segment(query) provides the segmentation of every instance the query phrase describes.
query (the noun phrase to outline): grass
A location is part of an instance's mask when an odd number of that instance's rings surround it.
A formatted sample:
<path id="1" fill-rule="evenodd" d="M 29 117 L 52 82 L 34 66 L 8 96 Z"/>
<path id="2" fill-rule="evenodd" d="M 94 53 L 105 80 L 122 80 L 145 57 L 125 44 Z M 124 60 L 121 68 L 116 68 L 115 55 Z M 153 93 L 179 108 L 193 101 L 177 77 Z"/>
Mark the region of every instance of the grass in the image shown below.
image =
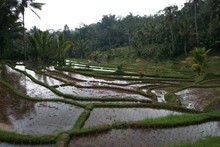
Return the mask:
<path id="1" fill-rule="evenodd" d="M 220 96 L 220 87 L 218 88 L 216 88 L 216 90 Z"/>
<path id="2" fill-rule="evenodd" d="M 84 125 L 86 121 L 89 117 L 90 115 L 90 111 L 88 110 L 84 110 L 86 111 L 82 112 L 75 124 L 73 128 L 74 129 L 81 129 Z"/>
<path id="3" fill-rule="evenodd" d="M 203 122 L 211 121 L 213 120 L 220 119 L 220 115 L 219 111 L 216 111 L 208 113 L 194 114 L 189 114 L 175 115 L 171 115 L 164 117 L 157 118 L 151 119 L 145 119 L 139 122 L 149 126 L 150 127 L 173 127 L 189 125 L 202 123 Z"/>
<path id="4" fill-rule="evenodd" d="M 167 103 L 177 103 L 178 101 L 174 93 L 169 92 L 165 94 L 165 99 Z"/>
<path id="5" fill-rule="evenodd" d="M 203 139 L 198 140 L 194 142 L 189 142 L 178 145 L 175 145 L 175 147 L 219 147 L 220 145 L 220 137 L 218 136 L 219 137 L 215 136 L 217 137 L 207 137 Z"/>
<path id="6" fill-rule="evenodd" d="M 0 141 L 7 142 L 11 142 L 19 144 L 51 144 L 55 143 L 55 141 L 56 137 L 52 135 L 29 135 L 21 134 L 13 132 L 3 131 L 5 130 L 0 130 Z"/>
<path id="7" fill-rule="evenodd" d="M 56 142 L 56 147 L 67 147 L 70 139 L 70 137 L 68 133 L 64 133 L 60 134 Z"/>

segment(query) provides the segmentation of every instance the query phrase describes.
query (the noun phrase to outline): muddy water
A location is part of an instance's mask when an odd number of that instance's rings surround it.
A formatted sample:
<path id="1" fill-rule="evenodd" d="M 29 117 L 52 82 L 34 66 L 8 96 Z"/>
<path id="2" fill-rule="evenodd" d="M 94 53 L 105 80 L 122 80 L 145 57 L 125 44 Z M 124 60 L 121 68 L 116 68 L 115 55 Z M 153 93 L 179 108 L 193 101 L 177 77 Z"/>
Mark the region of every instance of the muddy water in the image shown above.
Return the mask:
<path id="1" fill-rule="evenodd" d="M 103 98 L 128 98 L 126 97 L 137 99 L 143 99 L 150 100 L 150 99 L 138 94 L 134 94 L 127 92 L 119 90 L 115 90 L 101 89 L 96 89 L 82 88 L 78 88 L 74 86 L 66 86 L 62 87 L 59 87 L 56 89 L 63 93 L 67 94 L 71 94 L 76 96 L 85 97 Z"/>
<path id="2" fill-rule="evenodd" d="M 23 71 L 25 71 L 33 77 L 39 81 L 47 84 L 51 86 L 64 84 L 64 83 L 53 78 L 46 76 L 47 75 L 38 74 L 32 70 L 24 68 L 26 67 L 22 65 L 17 65 L 14 67 Z"/>
<path id="3" fill-rule="evenodd" d="M 66 130 L 72 128 L 79 115 L 83 112 L 83 109 L 72 105 L 62 103 L 48 102 L 33 102 L 25 100 L 15 95 L 10 91 L 4 88 L 0 87 L 0 109 L 1 107 L 0 116 L 0 128 L 5 130 L 14 131 L 21 133 L 32 134 L 48 134 L 55 133 L 62 130 Z"/>
<path id="4" fill-rule="evenodd" d="M 83 110 L 83 109 L 70 105 L 62 103 L 44 102 L 38 102 L 40 103 L 35 103 L 34 108 L 34 110 L 23 118 L 19 119 L 14 117 L 15 116 L 10 116 L 10 118 L 13 124 L 14 130 L 16 130 L 16 132 L 30 134 L 46 134 L 57 133 L 58 131 L 71 129 L 76 121 Z"/>
<path id="5" fill-rule="evenodd" d="M 109 102 L 97 101 L 75 101 L 82 104 L 94 104 L 95 103 L 102 104 L 100 103 L 105 104 L 137 104 L 141 102 L 135 102 L 121 101 L 109 101 L 111 102 L 107 101 Z"/>
<path id="6" fill-rule="evenodd" d="M 89 66 L 88 68 L 88 65 L 82 64 L 78 64 L 76 63 L 72 64 L 72 62 L 67 62 L 67 66 L 70 66 L 75 69 L 89 69 L 97 71 L 103 71 L 110 72 L 114 72 L 117 70 L 114 68 L 108 68 L 97 66 Z"/>
<path id="7" fill-rule="evenodd" d="M 42 144 L 34 145 L 23 145 L 25 144 L 18 145 L 14 144 L 10 143 L 12 144 L 8 143 L 1 143 L 0 141 L 0 147 L 54 147 L 55 145 L 56 144 L 52 145 L 53 144 L 49 145 L 40 145 Z"/>
<path id="8" fill-rule="evenodd" d="M 12 115 L 17 118 L 22 118 L 27 114 L 28 114 L 33 111 L 34 111 L 34 102 L 27 101 L 17 96 L 7 89 L 3 88 L 0 84 L 0 109 L 1 107 L 0 116 L 0 129 L 9 130 L 11 130 L 10 131 L 14 129 L 13 124 L 11 121 L 10 116 L 11 115 Z"/>
<path id="9" fill-rule="evenodd" d="M 162 103 L 166 102 L 165 98 L 165 94 L 168 92 L 164 90 L 152 90 L 151 92 L 155 94 L 157 97 L 157 101 L 160 102 L 164 102 Z"/>
<path id="10" fill-rule="evenodd" d="M 143 147 L 147 146 L 152 147 L 156 147 L 173 146 L 174 144 L 178 144 L 189 141 L 195 141 L 202 138 L 210 136 L 220 136 L 220 122 L 210 122 L 202 124 L 184 127 L 175 128 L 167 129 L 137 129 L 113 130 L 109 132 L 105 133 L 90 135 L 89 136 L 77 137 L 72 138 L 72 140 L 69 145 L 69 147 L 79 146 L 83 147 L 98 146 L 113 147 L 111 146 L 118 147 L 130 147 L 139 146 Z"/>
<path id="11" fill-rule="evenodd" d="M 31 79 L 27 77 L 23 74 L 14 70 L 8 66 L 4 66 L 3 70 L 2 71 L 1 78 L 6 81 L 10 83 L 13 87 L 26 94 L 29 96 L 36 98 L 62 98 L 54 93 L 50 90 L 38 84 L 34 83 Z"/>
<path id="12" fill-rule="evenodd" d="M 118 80 L 112 80 L 108 79 L 108 80 L 106 79 L 98 78 L 87 76 L 81 74 L 70 72 L 62 72 L 65 74 L 77 79 L 83 80 L 89 82 L 91 81 L 96 82 L 112 83 L 117 84 L 126 84 L 130 83 L 128 81 Z"/>
<path id="13" fill-rule="evenodd" d="M 177 115 L 182 114 L 174 111 L 162 110 L 146 108 L 96 108 L 98 109 L 93 109 L 89 118 L 86 122 L 84 128 L 91 126 L 104 125 L 108 124 L 112 124 L 114 122 L 118 122 L 140 120 L 147 118 L 153 118 L 165 116 L 170 115 Z"/>
<path id="14" fill-rule="evenodd" d="M 146 84 L 136 84 L 122 85 L 122 86 L 109 83 L 95 82 L 91 81 L 89 82 L 76 82 L 76 85 L 85 86 L 91 86 L 89 87 L 94 86 L 98 86 L 111 87 L 125 89 L 136 90 L 141 87 L 148 85 Z"/>
<path id="15" fill-rule="evenodd" d="M 183 107 L 185 107 L 191 109 L 201 110 L 202 111 L 209 103 L 212 100 L 217 96 L 218 96 L 218 94 L 214 88 L 190 88 L 192 89 L 187 89 L 176 93 L 176 94 L 180 100 Z"/>

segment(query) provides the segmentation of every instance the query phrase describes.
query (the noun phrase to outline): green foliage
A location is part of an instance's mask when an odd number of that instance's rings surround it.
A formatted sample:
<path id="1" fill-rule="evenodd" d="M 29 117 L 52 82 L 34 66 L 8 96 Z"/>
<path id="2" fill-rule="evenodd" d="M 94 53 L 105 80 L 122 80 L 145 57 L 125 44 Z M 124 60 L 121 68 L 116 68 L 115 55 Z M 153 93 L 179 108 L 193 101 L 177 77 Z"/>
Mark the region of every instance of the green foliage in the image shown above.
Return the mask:
<path id="1" fill-rule="evenodd" d="M 163 60 L 168 58 L 170 59 L 184 53 L 186 55 L 195 46 L 201 44 L 206 47 L 211 47 L 216 50 L 220 44 L 217 42 L 220 40 L 218 31 L 220 27 L 219 10 L 220 3 L 212 0 L 206 0 L 203 2 L 199 1 L 195 4 L 193 1 L 186 2 L 180 11 L 176 5 L 172 5 L 165 8 L 159 13 L 153 16 L 135 16 L 131 13 L 124 18 L 118 18 L 113 15 L 104 15 L 101 22 L 89 25 L 85 25 L 77 30 L 73 35 L 75 47 L 80 53 L 81 57 L 87 58 L 90 54 L 96 51 L 109 51 L 111 48 L 126 47 L 135 49 L 134 55 L 139 58 L 151 58 L 155 60 Z M 79 57 L 76 53 L 74 57 Z M 197 23 L 202 22 L 204 23 Z"/>
<path id="2" fill-rule="evenodd" d="M 58 62 L 62 63 L 66 55 L 70 57 L 91 58 L 98 62 L 109 62 L 117 53 L 111 50 L 113 48 L 127 47 L 130 54 L 125 53 L 126 58 L 138 58 L 160 60 L 172 59 L 184 53 L 185 55 L 196 46 L 200 45 L 217 51 L 220 46 L 219 39 L 220 21 L 219 17 L 220 11 L 220 2 L 212 0 L 196 1 L 196 4 L 192 1 L 186 2 L 180 10 L 176 5 L 166 6 L 161 12 L 151 16 L 136 16 L 131 13 L 123 18 L 116 17 L 115 15 L 103 15 L 101 21 L 90 25 L 84 25 L 72 31 L 66 24 L 63 33 L 57 32 L 57 41 L 53 41 L 53 47 L 57 48 L 55 57 Z M 28 54 L 29 58 L 37 54 L 36 50 L 32 50 L 32 46 L 28 44 L 25 36 L 22 43 L 15 45 L 17 39 L 22 40 L 21 34 L 25 32 L 19 19 L 19 14 L 23 14 L 23 23 L 24 21 L 25 8 L 30 8 L 39 18 L 39 16 L 33 9 L 41 9 L 44 4 L 32 1 L 33 0 L 23 0 L 19 1 L 13 0 L 7 1 L 5 0 L 0 2 L 0 22 L 5 22 L 0 24 L 0 51 L 9 50 L 12 52 L 8 53 L 8 52 L 3 56 L 11 56 L 14 51 L 17 55 L 12 58 L 19 58 L 24 54 Z M 202 61 L 203 56 L 196 56 L 197 64 L 203 69 L 206 63 Z M 24 42 L 28 45 L 26 50 L 21 51 Z M 13 44 L 19 49 L 15 51 L 12 47 L 7 47 Z M 59 40 L 60 45 L 58 47 L 54 44 Z M 74 50 L 69 50 L 70 46 L 73 46 Z M 74 43 L 70 45 L 72 41 Z"/>
<path id="3" fill-rule="evenodd" d="M 197 47 L 198 48 L 194 48 L 194 50 L 192 52 L 192 57 L 189 57 L 185 59 L 186 60 L 182 62 L 185 64 L 191 66 L 193 70 L 197 72 L 198 76 L 200 76 L 202 70 L 204 70 L 204 69 L 207 65 L 209 62 L 211 58 L 207 56 L 209 55 L 208 54 L 211 50 L 212 49 L 206 50 L 205 48 L 201 48 Z"/>
<path id="4" fill-rule="evenodd" d="M 65 62 L 65 58 L 67 50 L 74 44 L 70 41 L 65 41 L 64 38 L 64 33 L 58 33 L 60 34 L 56 34 L 55 37 L 56 43 L 55 41 L 56 49 L 56 53 L 57 51 L 56 56 L 57 56 L 56 58 L 58 59 L 56 59 L 59 63 L 60 64 L 64 64 Z"/>
<path id="5" fill-rule="evenodd" d="M 21 32 L 23 31 L 21 21 L 20 23 L 19 16 L 19 11 L 18 7 L 19 5 L 17 1 L 18 0 L 1 0 L 0 3 L 0 58 L 4 58 L 5 59 L 9 57 L 14 53 L 18 54 L 14 51 L 14 50 L 16 46 L 14 41 L 20 38 L 21 38 Z M 13 57 L 16 58 L 16 56 Z"/>
<path id="6" fill-rule="evenodd" d="M 176 103 L 177 101 L 175 94 L 174 94 L 170 92 L 169 92 L 165 94 L 165 99 L 167 103 Z"/>
<path id="7" fill-rule="evenodd" d="M 43 61 L 49 61 L 49 56 L 53 55 L 54 53 L 55 52 L 51 49 L 52 45 L 53 34 L 50 34 L 49 31 L 42 31 L 38 29 L 36 29 L 36 30 L 33 34 L 32 36 L 31 34 L 31 41 L 33 42 L 33 46 L 34 46 L 37 52 L 36 58 L 37 56 L 38 60 Z"/>
<path id="8" fill-rule="evenodd" d="M 199 68 L 204 68 L 208 62 L 208 53 L 212 50 L 208 49 L 210 50 L 206 50 L 205 48 L 195 48 L 192 52 L 193 55 L 193 59 L 194 63 L 199 65 L 201 67 Z"/>

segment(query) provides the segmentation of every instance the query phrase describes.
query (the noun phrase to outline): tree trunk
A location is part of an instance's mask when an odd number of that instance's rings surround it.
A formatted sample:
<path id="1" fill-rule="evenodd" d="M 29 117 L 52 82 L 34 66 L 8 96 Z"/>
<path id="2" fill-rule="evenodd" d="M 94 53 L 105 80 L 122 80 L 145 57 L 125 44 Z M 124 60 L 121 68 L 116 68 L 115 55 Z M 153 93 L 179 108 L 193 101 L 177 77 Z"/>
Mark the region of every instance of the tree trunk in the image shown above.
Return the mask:
<path id="1" fill-rule="evenodd" d="M 172 24 L 170 27 L 172 42 L 172 52 L 175 51 L 174 38 Z"/>
<path id="2" fill-rule="evenodd" d="M 23 33 L 23 48 L 25 56 L 24 58 L 25 62 L 27 58 L 26 51 L 25 38 L 25 20 L 24 11 L 22 15 L 23 19 L 23 30 L 24 28 Z"/>
<path id="3" fill-rule="evenodd" d="M 199 43 L 198 39 L 199 41 L 198 36 L 198 32 L 197 19 L 197 13 L 196 2 L 194 5 L 194 11 L 195 15 L 194 20 L 195 18 L 194 22 L 195 20 L 195 25 L 196 37 L 196 41 L 198 47 Z"/>
<path id="4" fill-rule="evenodd" d="M 185 38 L 184 45 L 184 51 L 186 57 L 187 54 L 187 42 Z"/>

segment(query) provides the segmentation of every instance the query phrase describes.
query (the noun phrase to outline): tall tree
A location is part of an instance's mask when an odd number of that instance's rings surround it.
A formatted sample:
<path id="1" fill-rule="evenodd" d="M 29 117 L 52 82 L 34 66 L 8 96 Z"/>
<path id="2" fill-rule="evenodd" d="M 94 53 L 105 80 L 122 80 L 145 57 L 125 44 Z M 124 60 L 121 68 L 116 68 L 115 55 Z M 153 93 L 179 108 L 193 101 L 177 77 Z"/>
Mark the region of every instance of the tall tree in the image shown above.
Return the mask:
<path id="1" fill-rule="evenodd" d="M 31 11 L 39 18 L 41 17 L 33 10 L 36 9 L 41 10 L 43 5 L 45 4 L 43 3 L 34 2 L 34 0 L 22 0 L 19 7 L 20 9 L 21 15 L 22 13 L 23 21 L 23 26 L 24 30 L 23 35 L 24 51 L 25 55 L 25 61 L 27 57 L 26 56 L 25 41 L 25 10 L 26 8 L 30 8 Z"/>
<path id="2" fill-rule="evenodd" d="M 197 8 L 200 1 L 201 0 L 192 0 L 194 11 L 194 21 L 195 29 L 196 37 L 196 41 L 197 47 L 199 44 L 199 37 L 198 30 L 197 17 Z"/>
<path id="3" fill-rule="evenodd" d="M 8 46 L 13 44 L 12 42 L 19 37 L 22 30 L 21 26 L 21 22 L 19 22 L 19 21 L 18 2 L 15 0 L 1 0 L 0 3 L 0 55 L 3 55 L 3 53 L 5 49 Z"/>
<path id="4" fill-rule="evenodd" d="M 170 54 L 175 51 L 175 47 L 174 36 L 174 30 L 173 28 L 174 24 L 174 20 L 176 16 L 178 10 L 178 6 L 174 5 L 173 6 L 169 6 L 164 9 L 165 15 L 165 22 L 169 27 L 171 38 L 172 46 L 172 50 L 170 50 Z"/>

